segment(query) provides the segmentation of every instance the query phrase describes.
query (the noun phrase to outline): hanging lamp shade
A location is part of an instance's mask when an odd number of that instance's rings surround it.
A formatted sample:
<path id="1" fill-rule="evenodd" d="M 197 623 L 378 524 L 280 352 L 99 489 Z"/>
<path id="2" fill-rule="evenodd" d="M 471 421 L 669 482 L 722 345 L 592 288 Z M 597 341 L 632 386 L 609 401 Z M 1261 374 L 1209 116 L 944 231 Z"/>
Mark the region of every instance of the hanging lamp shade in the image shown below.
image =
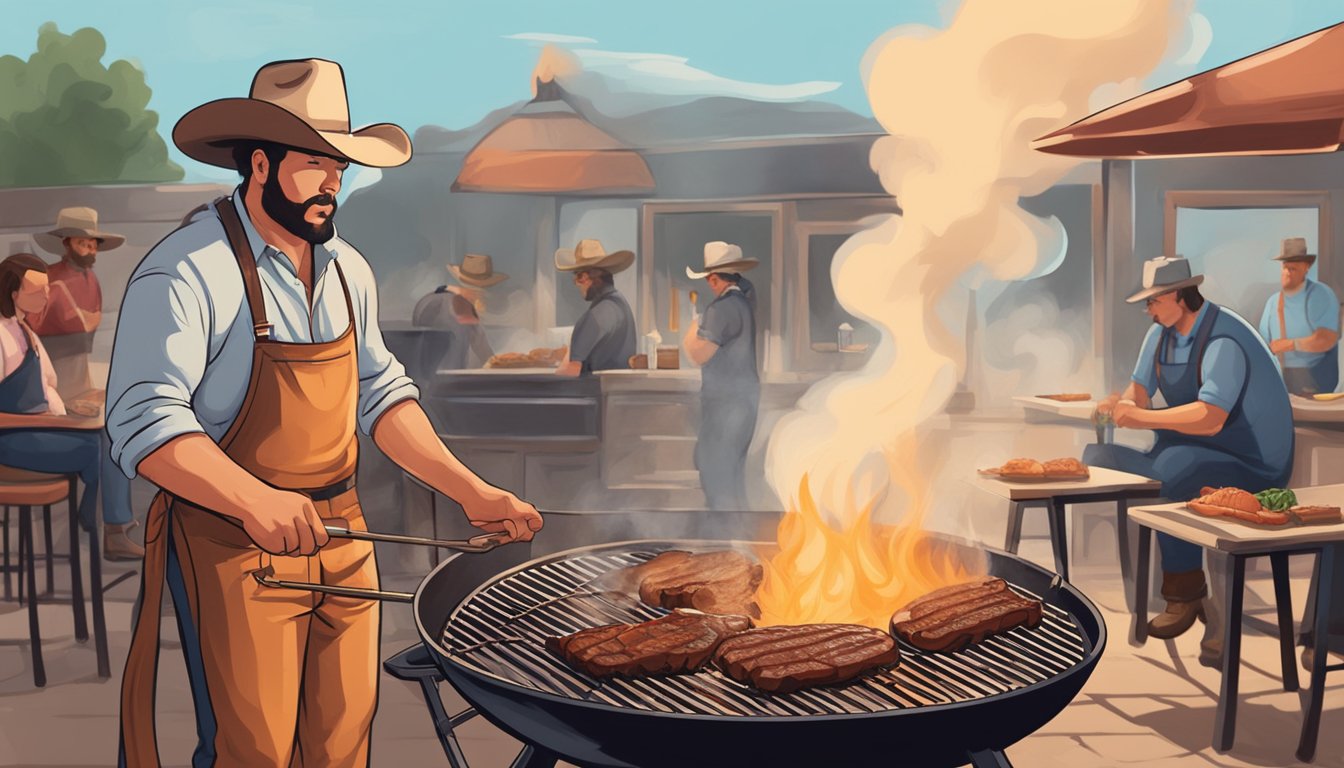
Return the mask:
<path id="1" fill-rule="evenodd" d="M 540 194 L 596 194 L 613 195 L 646 193 L 655 187 L 650 168 L 638 152 L 579 115 L 564 98 L 564 90 L 555 81 L 537 81 L 537 97 L 489 132 L 465 157 L 462 169 L 452 187 L 453 192 L 478 192 Z"/>
<path id="2" fill-rule="evenodd" d="M 1043 152 L 1084 157 L 1126 158 L 1231 155 L 1294 154 L 1337 151 L 1344 140 L 1344 24 L 1338 24 L 1131 99 L 1033 141 L 1032 147 Z"/>

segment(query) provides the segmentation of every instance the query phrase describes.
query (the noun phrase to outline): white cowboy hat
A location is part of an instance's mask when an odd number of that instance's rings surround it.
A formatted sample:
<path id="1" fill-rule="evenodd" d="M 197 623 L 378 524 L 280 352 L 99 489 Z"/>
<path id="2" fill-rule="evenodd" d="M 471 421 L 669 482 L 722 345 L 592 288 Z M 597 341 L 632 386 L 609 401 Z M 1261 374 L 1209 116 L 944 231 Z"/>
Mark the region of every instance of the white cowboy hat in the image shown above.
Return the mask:
<path id="1" fill-rule="evenodd" d="M 86 207 L 68 207 L 60 210 L 57 215 L 55 227 L 48 232 L 35 234 L 34 239 L 44 249 L 55 254 L 64 254 L 65 250 L 63 239 L 70 237 L 85 237 L 99 239 L 99 252 L 115 249 L 125 242 L 125 236 L 99 231 L 98 226 L 98 214 L 95 209 Z"/>
<path id="2" fill-rule="evenodd" d="M 743 256 L 741 248 L 737 245 L 731 244 L 721 241 L 711 241 L 704 244 L 704 271 L 698 272 L 687 266 L 686 275 L 692 279 L 702 279 L 713 273 L 727 272 L 732 273 L 738 273 L 746 271 L 759 265 L 759 260 Z"/>
<path id="3" fill-rule="evenodd" d="M 607 254 L 597 239 L 584 239 L 573 249 L 558 249 L 555 253 L 555 265 L 558 270 L 569 272 L 597 268 L 613 273 L 622 271 L 632 264 L 635 257 L 631 250 L 622 250 Z"/>
<path id="4" fill-rule="evenodd" d="M 1281 262 L 1304 262 L 1313 263 L 1317 258 L 1315 254 L 1308 254 L 1306 240 L 1303 236 L 1283 239 L 1281 246 L 1281 253 L 1272 259 Z"/>
<path id="5" fill-rule="evenodd" d="M 1192 275 L 1189 261 L 1179 255 L 1174 257 L 1159 257 L 1144 262 L 1142 289 L 1126 299 L 1128 303 L 1136 303 L 1161 294 L 1200 284 L 1205 280 L 1203 275 Z"/>
<path id="6" fill-rule="evenodd" d="M 447 268 L 460 283 L 471 287 L 486 288 L 496 285 L 508 279 L 508 275 L 494 271 L 491 255 L 467 253 L 464 257 L 461 265 L 449 264 Z"/>
<path id="7" fill-rule="evenodd" d="M 363 166 L 392 167 L 405 163 L 412 155 L 410 138 L 401 127 L 387 123 L 374 124 L 352 131 L 343 73 L 339 63 L 320 59 L 270 62 L 257 71 L 248 98 L 223 98 L 195 108 L 182 117 L 173 129 L 173 140 L 183 153 L 203 163 L 233 169 L 232 146 L 242 141 L 264 141 L 344 159 Z"/>

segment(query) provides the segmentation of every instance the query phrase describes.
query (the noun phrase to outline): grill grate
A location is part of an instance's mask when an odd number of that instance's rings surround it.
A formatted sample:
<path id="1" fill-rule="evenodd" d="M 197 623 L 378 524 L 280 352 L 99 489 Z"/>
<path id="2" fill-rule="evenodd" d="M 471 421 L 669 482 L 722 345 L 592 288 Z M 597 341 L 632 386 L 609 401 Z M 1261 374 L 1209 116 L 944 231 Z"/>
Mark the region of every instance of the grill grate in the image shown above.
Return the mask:
<path id="1" fill-rule="evenodd" d="M 975 700 L 1044 683 L 1083 661 L 1086 651 L 1083 636 L 1068 613 L 1045 601 L 1042 623 L 1035 629 L 1018 628 L 954 654 L 929 654 L 901 642 L 901 664 L 842 686 L 808 689 L 784 695 L 765 694 L 731 679 L 709 666 L 698 673 L 635 679 L 595 679 L 570 667 L 543 647 L 545 638 L 610 623 L 632 623 L 657 618 L 667 612 L 621 594 L 590 592 L 586 587 L 594 578 L 613 570 L 638 564 L 659 554 L 653 547 L 633 547 L 624 551 L 598 553 L 549 562 L 505 576 L 473 594 L 454 611 L 444 631 L 444 644 L 456 663 L 519 686 L 571 699 L 645 711 L 684 715 L 800 717 L 822 715 L 867 714 Z M 1013 585 L 1015 592 L 1037 600 L 1042 597 Z"/>

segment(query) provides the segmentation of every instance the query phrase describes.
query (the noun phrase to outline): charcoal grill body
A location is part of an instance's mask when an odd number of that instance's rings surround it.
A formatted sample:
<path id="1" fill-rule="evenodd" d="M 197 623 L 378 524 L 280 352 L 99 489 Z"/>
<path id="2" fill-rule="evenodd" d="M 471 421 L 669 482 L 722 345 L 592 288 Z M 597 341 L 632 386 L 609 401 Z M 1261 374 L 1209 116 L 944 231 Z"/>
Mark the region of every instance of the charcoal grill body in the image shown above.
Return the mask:
<path id="1" fill-rule="evenodd" d="M 828 765 L 1007 766 L 1002 751 L 1046 724 L 1071 702 L 1087 681 L 1106 644 L 1105 626 L 1097 610 L 1085 596 L 1044 569 L 1007 553 L 988 550 L 990 573 L 1040 597 L 1077 628 L 1078 658 L 1048 678 L 1004 692 L 952 702 L 846 714 L 771 715 L 766 713 L 719 715 L 651 711 L 550 693 L 510 680 L 496 669 L 489 672 L 452 652 L 443 632 L 453 615 L 483 590 L 514 574 L 569 558 L 630 548 L 631 541 L 573 550 L 537 560 L 488 579 L 475 590 L 463 584 L 454 565 L 464 558 L 449 559 L 427 576 L 416 596 L 415 611 L 422 639 L 445 678 L 482 716 L 517 738 L 580 765 L 619 768 Z M 703 541 L 640 542 L 645 548 L 705 550 L 723 546 L 723 542 Z M 903 645 L 903 658 L 920 653 Z"/>

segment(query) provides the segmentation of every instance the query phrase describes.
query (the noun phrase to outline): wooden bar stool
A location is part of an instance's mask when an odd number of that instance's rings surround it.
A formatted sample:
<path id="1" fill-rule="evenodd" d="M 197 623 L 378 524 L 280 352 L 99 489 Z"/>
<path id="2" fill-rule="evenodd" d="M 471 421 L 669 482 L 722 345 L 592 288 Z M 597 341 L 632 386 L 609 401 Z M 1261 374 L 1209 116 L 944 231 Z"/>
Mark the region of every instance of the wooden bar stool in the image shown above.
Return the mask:
<path id="1" fill-rule="evenodd" d="M 4 506 L 4 562 L 6 599 L 10 596 L 10 571 L 17 571 L 19 599 L 27 603 L 35 685 L 43 688 L 46 678 L 41 649 L 41 638 L 38 614 L 39 595 L 36 585 L 36 556 L 31 509 L 41 507 L 44 513 L 47 596 L 54 592 L 54 554 L 52 550 L 51 519 L 51 506 L 65 500 L 68 506 L 70 525 L 70 553 L 61 557 L 69 561 L 71 573 L 71 597 L 76 640 L 88 640 L 87 620 L 84 607 L 82 565 L 79 553 L 79 524 L 77 508 L 77 481 L 74 475 L 56 475 L 0 466 L 0 506 Z M 9 507 L 17 507 L 19 512 L 18 563 L 10 563 L 8 535 Z M 105 627 L 95 626 L 99 648 L 106 647 Z"/>

